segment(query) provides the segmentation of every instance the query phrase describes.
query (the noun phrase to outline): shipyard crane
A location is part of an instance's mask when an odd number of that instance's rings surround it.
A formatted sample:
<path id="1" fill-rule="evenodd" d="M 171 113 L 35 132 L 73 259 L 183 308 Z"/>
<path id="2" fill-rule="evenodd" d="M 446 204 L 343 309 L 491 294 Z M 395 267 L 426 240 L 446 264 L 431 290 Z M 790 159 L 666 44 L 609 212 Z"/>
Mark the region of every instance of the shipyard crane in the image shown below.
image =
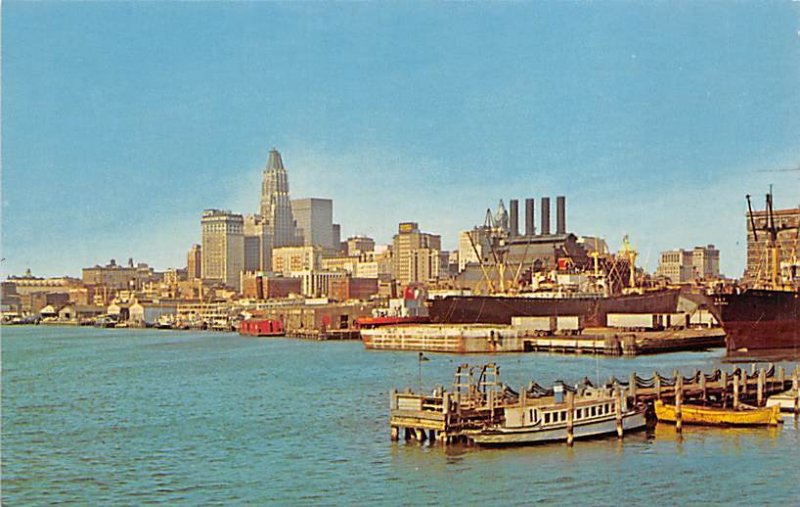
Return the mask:
<path id="1" fill-rule="evenodd" d="M 632 246 L 629 241 L 629 237 L 626 233 L 623 238 L 621 247 L 618 254 L 628 261 L 629 266 L 629 286 L 634 292 L 637 288 L 635 274 L 635 263 L 638 253 Z"/>

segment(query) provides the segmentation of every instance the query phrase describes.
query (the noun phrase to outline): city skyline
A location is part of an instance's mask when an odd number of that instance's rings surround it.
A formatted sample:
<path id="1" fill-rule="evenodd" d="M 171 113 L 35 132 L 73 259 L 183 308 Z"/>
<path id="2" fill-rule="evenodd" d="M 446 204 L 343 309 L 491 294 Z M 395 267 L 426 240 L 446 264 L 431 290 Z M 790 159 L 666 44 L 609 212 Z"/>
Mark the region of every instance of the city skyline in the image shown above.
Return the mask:
<path id="1" fill-rule="evenodd" d="M 342 224 L 342 238 L 362 233 L 388 245 L 399 222 L 418 221 L 421 229 L 442 236 L 443 249 L 456 250 L 459 233 L 481 223 L 485 210 L 503 200 L 566 194 L 569 204 L 568 231 L 604 237 L 614 250 L 628 233 L 646 269 L 654 272 L 660 251 L 710 244 L 719 247 L 722 273 L 741 277 L 746 259 L 745 193 L 752 194 L 759 210 L 770 184 L 774 184 L 776 209 L 800 204 L 800 159 L 800 32 L 800 5 L 599 5 L 595 4 L 423 6 L 239 4 L 6 4 L 3 8 L 3 277 L 31 268 L 36 275 L 76 275 L 83 267 L 131 257 L 161 268 L 184 266 L 187 250 L 200 239 L 199 216 L 208 207 L 255 214 L 259 209 L 261 174 L 273 145 L 281 151 L 290 178 L 292 198 L 319 197 L 334 199 L 334 222 Z"/>

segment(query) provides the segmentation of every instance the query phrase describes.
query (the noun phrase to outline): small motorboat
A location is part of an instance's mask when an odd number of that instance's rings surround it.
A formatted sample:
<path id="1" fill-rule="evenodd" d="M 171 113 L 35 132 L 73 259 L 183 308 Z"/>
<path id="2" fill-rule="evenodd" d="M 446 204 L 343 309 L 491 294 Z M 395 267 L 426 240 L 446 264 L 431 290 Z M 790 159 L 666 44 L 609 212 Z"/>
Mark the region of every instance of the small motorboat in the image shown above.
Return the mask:
<path id="1" fill-rule="evenodd" d="M 779 406 L 760 408 L 750 408 L 744 407 L 737 410 L 686 404 L 681 406 L 681 419 L 684 424 L 715 426 L 746 426 L 777 425 L 781 422 Z M 661 400 L 657 400 L 654 406 L 657 419 L 661 422 L 676 422 L 676 406 L 664 404 Z"/>

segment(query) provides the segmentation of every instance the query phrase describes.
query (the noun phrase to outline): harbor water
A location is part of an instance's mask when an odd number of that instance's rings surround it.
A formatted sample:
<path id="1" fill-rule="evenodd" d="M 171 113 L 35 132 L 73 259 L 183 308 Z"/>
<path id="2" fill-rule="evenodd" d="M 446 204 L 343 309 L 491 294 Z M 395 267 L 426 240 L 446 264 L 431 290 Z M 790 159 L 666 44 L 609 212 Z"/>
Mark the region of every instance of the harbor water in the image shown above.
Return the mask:
<path id="1" fill-rule="evenodd" d="M 667 375 L 677 367 L 686 375 L 722 366 L 723 350 L 626 358 L 533 354 L 490 356 L 427 355 L 429 360 L 419 363 L 417 353 L 365 351 L 360 342 L 315 342 L 280 338 L 247 338 L 227 333 L 23 326 L 2 328 L 2 501 L 4 505 L 38 505 L 64 502 L 77 505 L 146 504 L 390 504 L 528 504 L 535 503 L 593 505 L 664 503 L 671 504 L 800 504 L 800 427 L 792 415 L 778 428 L 719 429 L 686 426 L 680 436 L 671 425 L 625 436 L 577 442 L 572 449 L 563 444 L 505 449 L 434 446 L 389 442 L 389 393 L 392 388 L 449 386 L 458 363 L 498 362 L 502 381 L 517 389 L 532 379 L 545 386 L 559 379 L 573 384 L 584 377 L 602 381 L 612 375 L 626 380 L 631 370 L 648 377 L 655 369 Z"/>

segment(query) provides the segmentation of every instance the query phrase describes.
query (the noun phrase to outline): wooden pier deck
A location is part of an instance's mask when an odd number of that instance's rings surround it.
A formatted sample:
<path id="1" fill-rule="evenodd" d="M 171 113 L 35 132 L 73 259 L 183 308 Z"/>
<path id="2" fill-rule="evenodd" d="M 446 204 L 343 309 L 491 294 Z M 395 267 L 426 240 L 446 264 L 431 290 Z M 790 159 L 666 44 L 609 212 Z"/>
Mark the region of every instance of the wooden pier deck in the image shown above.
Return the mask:
<path id="1" fill-rule="evenodd" d="M 470 441 L 469 433 L 495 423 L 503 418 L 505 408 L 518 407 L 534 397 L 552 395 L 552 391 L 532 382 L 517 393 L 503 384 L 486 377 L 487 366 L 496 369 L 494 364 L 486 365 L 476 374 L 476 368 L 465 364 L 458 367 L 452 393 L 438 387 L 430 394 L 413 393 L 410 389 L 403 392 L 392 391 L 390 397 L 390 417 L 391 439 L 395 441 L 401 439 L 444 444 Z M 759 407 L 765 406 L 768 397 L 792 389 L 795 414 L 800 414 L 800 393 L 798 389 L 799 365 L 788 375 L 784 368 L 772 366 L 758 369 L 753 364 L 749 372 L 739 367 L 731 371 L 716 370 L 709 374 L 698 371 L 691 377 L 685 377 L 676 371 L 670 376 L 664 376 L 657 372 L 646 378 L 632 372 L 627 380 L 612 378 L 605 384 L 634 405 L 648 404 L 650 411 L 655 400 L 676 403 L 712 404 L 720 407 L 737 408 L 744 403 Z M 677 425 L 679 432 L 682 426 L 679 421 Z"/>

